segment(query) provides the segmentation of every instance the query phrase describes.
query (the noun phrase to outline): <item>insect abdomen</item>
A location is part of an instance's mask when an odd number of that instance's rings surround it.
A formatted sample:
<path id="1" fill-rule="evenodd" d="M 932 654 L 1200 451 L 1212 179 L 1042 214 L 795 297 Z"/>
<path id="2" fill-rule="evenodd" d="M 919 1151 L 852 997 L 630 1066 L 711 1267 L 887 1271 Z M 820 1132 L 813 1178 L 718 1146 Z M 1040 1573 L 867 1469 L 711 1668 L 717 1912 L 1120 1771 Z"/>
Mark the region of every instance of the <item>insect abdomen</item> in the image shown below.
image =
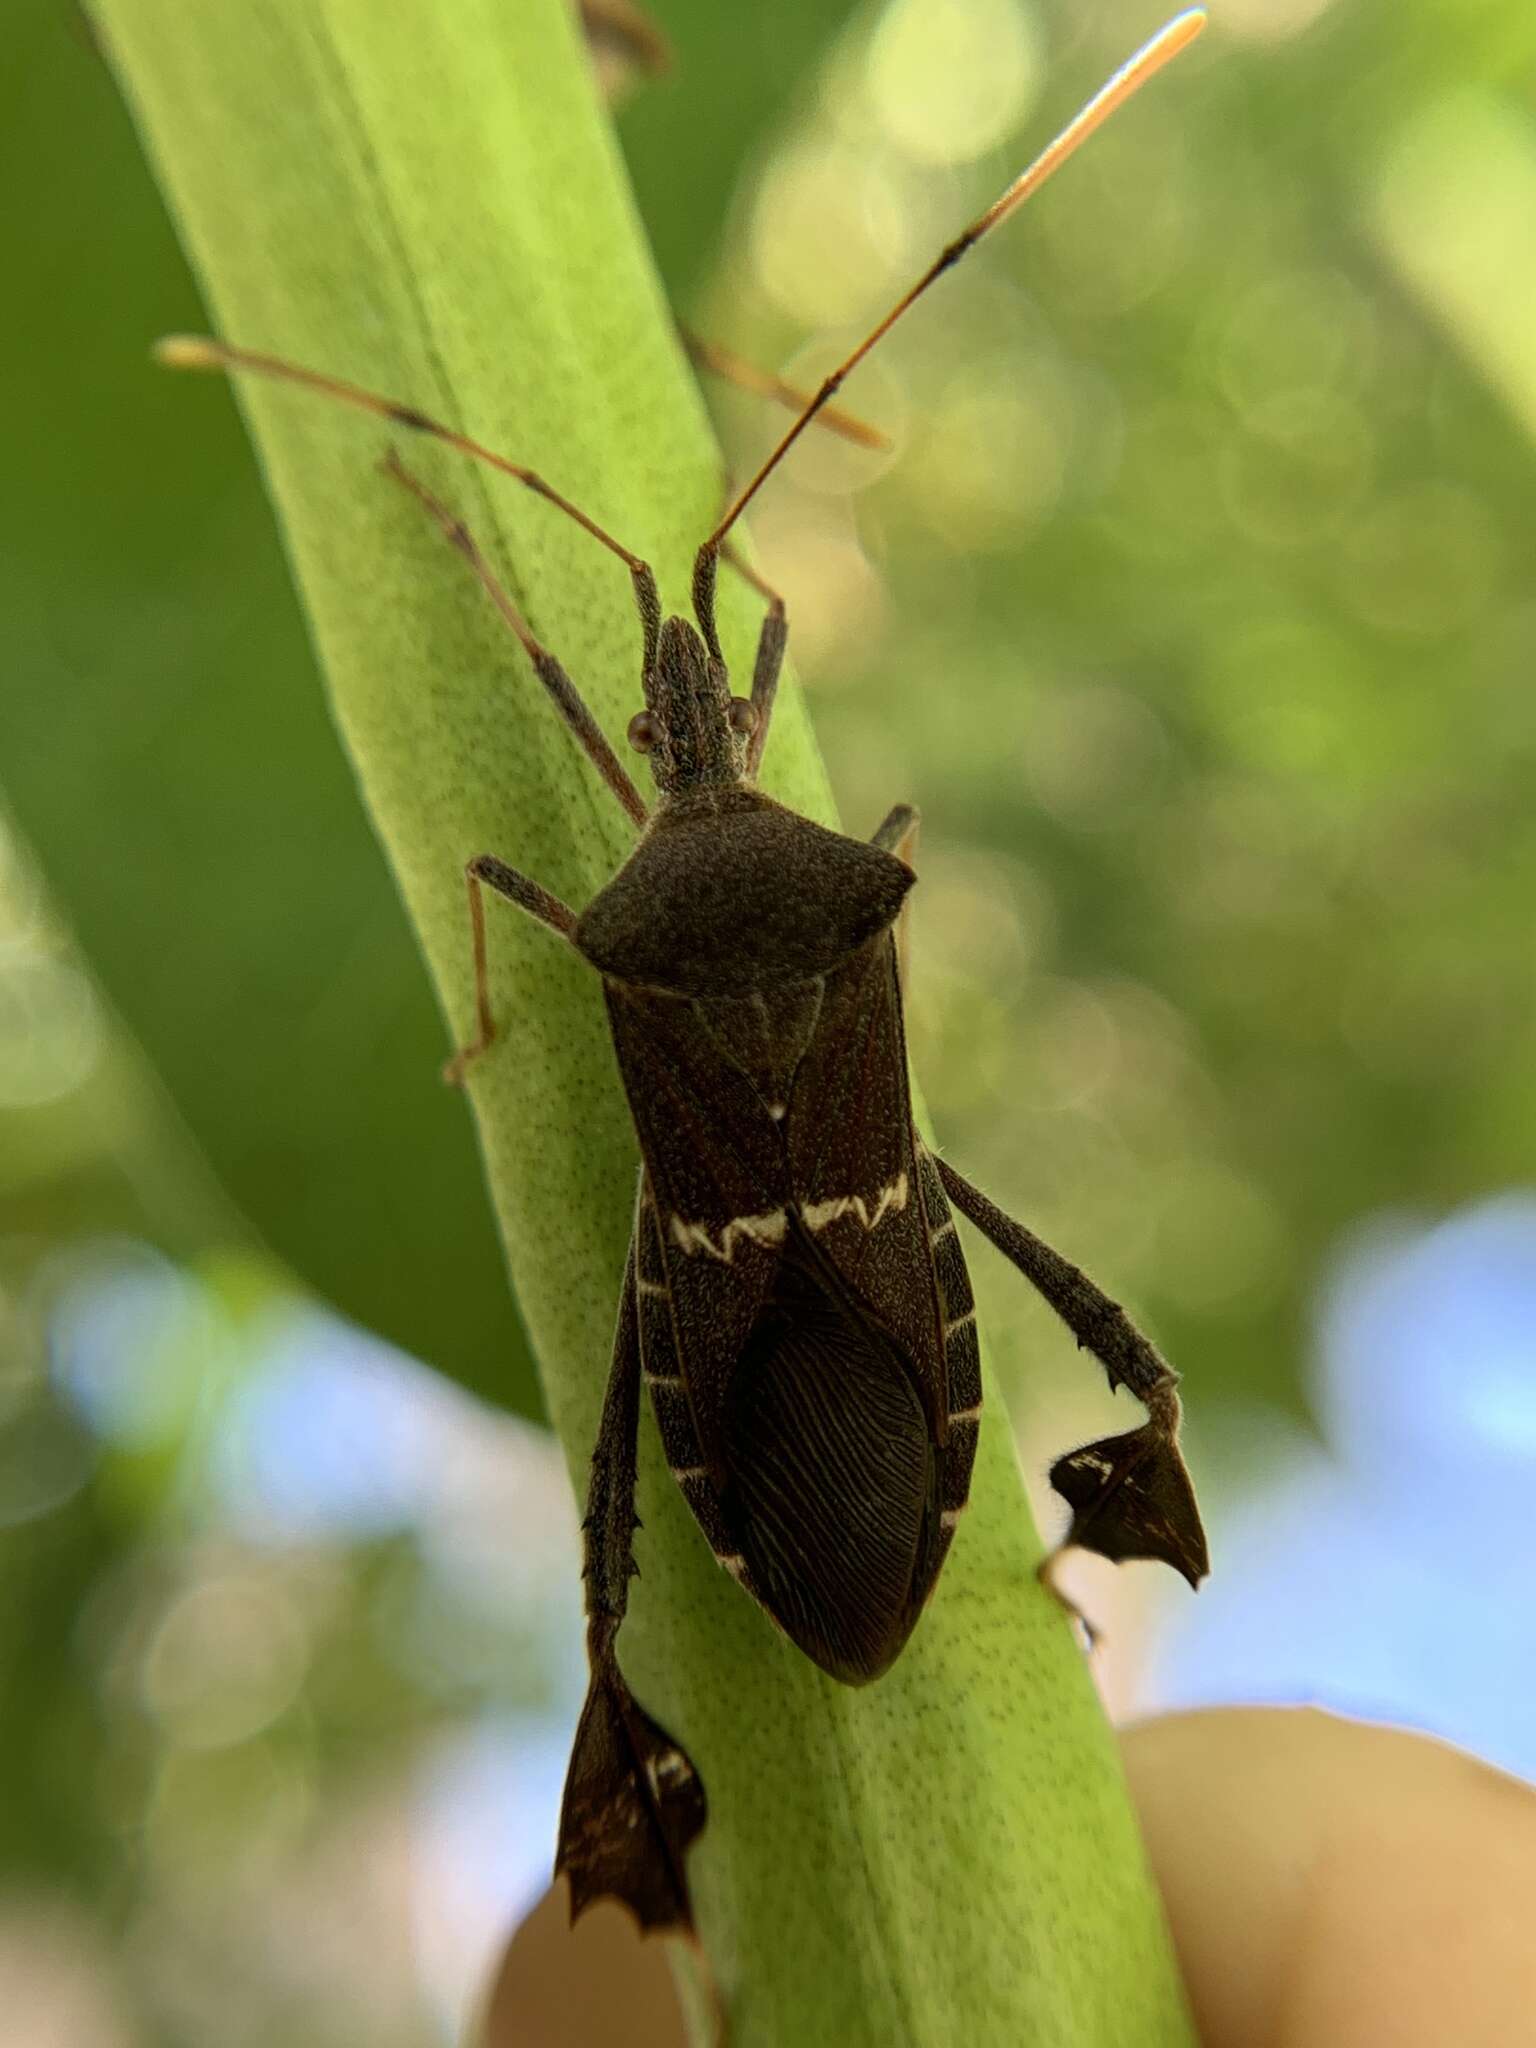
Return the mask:
<path id="1" fill-rule="evenodd" d="M 931 1155 L 920 1145 L 917 1154 L 923 1208 L 943 1313 L 947 1417 L 946 1442 L 941 1462 L 940 1495 L 945 1544 L 968 1500 L 979 1427 L 982 1399 L 979 1345 L 973 1295 L 965 1260 L 948 1202 Z"/>

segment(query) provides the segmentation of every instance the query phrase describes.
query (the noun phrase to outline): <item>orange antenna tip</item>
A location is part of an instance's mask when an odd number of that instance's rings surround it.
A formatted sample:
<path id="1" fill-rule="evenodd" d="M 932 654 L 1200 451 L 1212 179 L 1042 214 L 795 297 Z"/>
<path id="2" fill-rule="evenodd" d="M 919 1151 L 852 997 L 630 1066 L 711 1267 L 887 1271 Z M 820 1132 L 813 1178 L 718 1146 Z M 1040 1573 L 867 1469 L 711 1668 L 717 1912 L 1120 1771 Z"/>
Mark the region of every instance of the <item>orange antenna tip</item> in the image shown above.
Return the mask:
<path id="1" fill-rule="evenodd" d="M 1095 133 L 1111 116 L 1202 32 L 1209 17 L 1203 7 L 1190 7 L 1172 18 L 1117 69 L 1102 87 L 976 223 L 972 233 L 975 239 L 1015 211 Z"/>
<path id="2" fill-rule="evenodd" d="M 926 290 L 990 231 L 1010 216 L 1048 180 L 1121 106 L 1200 34 L 1208 20 L 1205 9 L 1196 5 L 1174 16 L 1129 58 L 984 213 L 955 238 L 828 377 L 746 486 L 739 492 L 703 545 L 705 554 L 716 551 L 731 528 L 813 419 L 818 416 L 854 369 Z"/>

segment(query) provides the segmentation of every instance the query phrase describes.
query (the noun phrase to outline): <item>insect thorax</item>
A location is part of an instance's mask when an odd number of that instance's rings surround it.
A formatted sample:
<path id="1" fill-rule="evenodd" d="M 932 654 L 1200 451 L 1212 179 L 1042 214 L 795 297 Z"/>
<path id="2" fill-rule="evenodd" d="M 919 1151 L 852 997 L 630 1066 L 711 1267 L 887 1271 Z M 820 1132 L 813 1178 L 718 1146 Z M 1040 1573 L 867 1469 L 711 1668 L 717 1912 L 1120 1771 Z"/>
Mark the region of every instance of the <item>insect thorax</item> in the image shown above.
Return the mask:
<path id="1" fill-rule="evenodd" d="M 574 943 L 591 964 L 611 980 L 680 996 L 744 999 L 829 973 L 893 923 L 914 877 L 904 863 L 879 848 L 825 829 L 747 786 L 739 786 L 668 804 L 657 812 L 631 858 L 578 919 Z"/>

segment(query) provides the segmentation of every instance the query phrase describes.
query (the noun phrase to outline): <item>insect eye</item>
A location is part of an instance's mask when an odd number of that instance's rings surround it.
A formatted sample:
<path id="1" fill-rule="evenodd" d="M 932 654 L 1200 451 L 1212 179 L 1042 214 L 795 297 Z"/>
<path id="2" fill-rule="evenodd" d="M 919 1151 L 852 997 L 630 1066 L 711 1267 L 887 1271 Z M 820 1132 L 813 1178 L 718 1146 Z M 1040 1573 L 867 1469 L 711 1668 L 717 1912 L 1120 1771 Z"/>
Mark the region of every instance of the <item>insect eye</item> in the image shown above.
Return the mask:
<path id="1" fill-rule="evenodd" d="M 728 716 L 732 731 L 743 736 L 749 736 L 755 732 L 758 722 L 758 714 L 755 706 L 748 699 L 737 697 L 732 699 Z"/>
<path id="2" fill-rule="evenodd" d="M 631 748 L 641 754 L 648 753 L 655 746 L 658 736 L 655 719 L 649 710 L 642 710 L 634 715 L 629 723 L 627 731 L 628 742 Z"/>

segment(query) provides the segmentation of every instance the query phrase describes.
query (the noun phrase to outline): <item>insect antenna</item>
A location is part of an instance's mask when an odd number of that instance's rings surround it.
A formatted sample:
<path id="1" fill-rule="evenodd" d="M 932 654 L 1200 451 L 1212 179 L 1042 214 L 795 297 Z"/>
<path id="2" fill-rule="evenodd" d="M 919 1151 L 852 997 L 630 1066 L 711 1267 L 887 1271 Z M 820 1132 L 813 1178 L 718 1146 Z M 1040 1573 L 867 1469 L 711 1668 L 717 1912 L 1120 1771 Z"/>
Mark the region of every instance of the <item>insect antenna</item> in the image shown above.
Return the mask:
<path id="1" fill-rule="evenodd" d="M 651 578 L 648 565 L 536 472 L 416 408 L 344 380 L 267 353 L 197 335 L 175 334 L 162 337 L 153 347 L 154 360 L 171 369 L 252 374 L 295 385 L 444 444 L 511 477 L 558 508 L 628 566 L 641 600 L 642 618 L 649 610 L 640 586 Z"/>
<path id="2" fill-rule="evenodd" d="M 1073 119 L 986 210 L 943 249 L 936 259 L 821 385 L 746 486 L 737 495 L 699 551 L 695 569 L 695 597 L 712 603 L 714 581 L 713 566 L 727 535 L 758 491 L 850 374 L 927 289 L 985 235 L 1019 208 L 1109 117 L 1200 33 L 1207 19 L 1203 7 L 1191 7 L 1176 15 L 1114 73 Z M 709 639 L 709 623 L 700 618 Z"/>
<path id="3" fill-rule="evenodd" d="M 662 614 L 654 574 L 648 565 L 536 472 L 413 406 L 285 358 L 196 335 L 176 334 L 161 338 L 152 350 L 156 361 L 172 369 L 251 374 L 296 386 L 436 441 L 511 478 L 556 507 L 625 564 L 630 574 L 644 641 L 643 671 L 650 673 L 656 658 Z M 384 466 L 418 497 L 463 554 L 525 648 L 567 722 L 633 821 L 643 826 L 648 810 L 564 671 L 536 642 L 465 529 L 394 459 Z M 781 379 L 763 372 L 727 351 L 683 333 L 684 343 L 695 362 L 759 394 L 798 410 L 797 433 L 813 416 L 844 438 L 868 447 L 888 446 L 888 436 L 853 415 L 827 404 L 824 390 L 813 400 Z M 747 759 L 747 774 L 755 775 L 765 742 L 786 631 L 784 601 L 737 556 L 729 557 L 768 603 L 754 670 L 752 702 L 757 715 Z M 710 590 L 701 600 L 696 569 L 695 602 L 711 654 L 723 663 L 713 612 L 713 572 L 722 551 L 718 535 L 709 551 Z"/>

